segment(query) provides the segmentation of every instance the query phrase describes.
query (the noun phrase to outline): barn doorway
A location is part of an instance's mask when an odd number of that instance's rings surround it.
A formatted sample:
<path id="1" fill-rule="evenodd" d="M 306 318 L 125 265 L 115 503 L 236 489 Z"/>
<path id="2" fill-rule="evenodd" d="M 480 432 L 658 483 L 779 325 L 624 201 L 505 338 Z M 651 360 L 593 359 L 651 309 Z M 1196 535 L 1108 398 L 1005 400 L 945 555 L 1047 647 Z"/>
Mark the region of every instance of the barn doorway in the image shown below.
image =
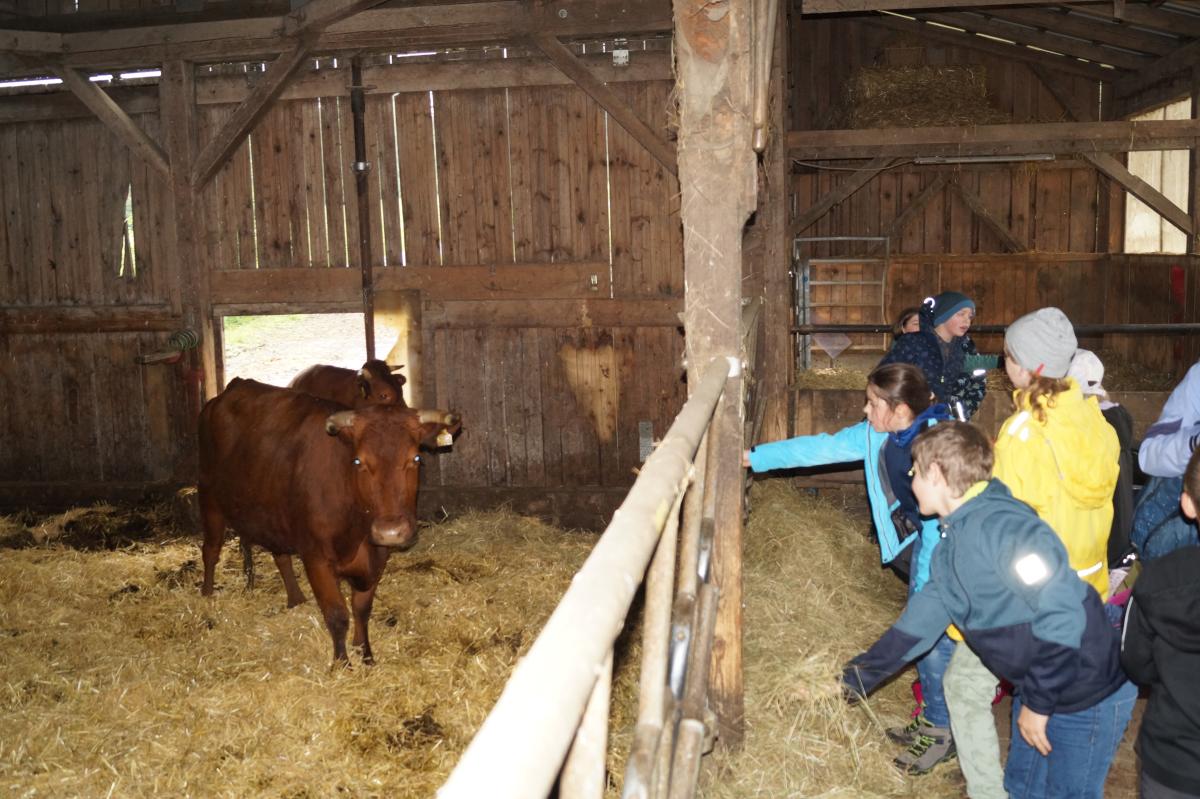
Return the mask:
<path id="1" fill-rule="evenodd" d="M 363 313 L 320 313 L 316 314 L 288 314 L 224 317 L 222 321 L 223 385 L 237 376 L 284 387 L 303 369 L 318 363 L 351 368 L 359 368 L 366 358 Z M 379 351 L 386 353 L 390 341 Z"/>

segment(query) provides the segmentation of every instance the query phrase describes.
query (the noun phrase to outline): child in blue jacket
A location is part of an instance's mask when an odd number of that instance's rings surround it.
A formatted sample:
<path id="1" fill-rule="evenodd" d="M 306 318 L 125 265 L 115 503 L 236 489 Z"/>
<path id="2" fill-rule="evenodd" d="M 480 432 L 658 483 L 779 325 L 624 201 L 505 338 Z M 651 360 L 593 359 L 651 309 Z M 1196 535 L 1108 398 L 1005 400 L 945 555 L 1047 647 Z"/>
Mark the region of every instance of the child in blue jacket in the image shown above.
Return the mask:
<path id="1" fill-rule="evenodd" d="M 990 671 L 1015 685 L 1010 751 L 1005 769 L 1004 788 L 1012 799 L 1068 797 L 1102 799 L 1107 772 L 1130 717 L 1137 693 L 1120 668 L 1117 633 L 1106 618 L 1098 592 L 1075 574 L 1059 536 L 1027 505 L 1014 498 L 1003 483 L 991 477 L 994 455 L 986 435 L 967 423 L 949 422 L 920 435 L 913 447 L 913 488 L 923 512 L 940 516 L 943 540 L 935 550 L 929 581 L 921 592 L 913 595 L 900 619 L 870 649 L 850 661 L 841 678 L 850 697 L 865 697 L 899 668 L 928 650 L 951 622 Z"/>
<path id="2" fill-rule="evenodd" d="M 911 489 L 911 443 L 926 427 L 951 418 L 946 405 L 932 405 L 931 390 L 920 369 L 910 364 L 896 363 L 877 367 L 868 377 L 864 421 L 833 434 L 818 434 L 758 445 L 745 452 L 744 463 L 755 472 L 853 462 L 863 462 L 868 496 L 884 565 L 907 562 L 906 572 L 911 592 L 919 591 L 928 578 L 930 561 L 939 536 L 935 519 L 923 518 Z M 888 730 L 889 737 L 908 748 L 895 762 L 911 774 L 924 773 L 955 754 L 942 687 L 942 677 L 954 647 L 945 636 L 917 665 L 925 707 L 908 726 Z"/>

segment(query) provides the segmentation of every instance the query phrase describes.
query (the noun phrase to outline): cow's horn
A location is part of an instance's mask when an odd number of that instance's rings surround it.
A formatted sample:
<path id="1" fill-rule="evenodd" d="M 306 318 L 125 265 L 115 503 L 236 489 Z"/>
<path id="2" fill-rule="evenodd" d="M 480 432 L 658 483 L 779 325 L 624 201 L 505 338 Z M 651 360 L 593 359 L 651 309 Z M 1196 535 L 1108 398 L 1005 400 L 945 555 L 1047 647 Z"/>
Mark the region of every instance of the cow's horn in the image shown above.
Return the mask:
<path id="1" fill-rule="evenodd" d="M 422 424 L 429 423 L 443 424 L 449 426 L 456 424 L 460 420 L 457 414 L 437 409 L 423 409 L 417 411 L 419 420 Z"/>
<path id="2" fill-rule="evenodd" d="M 399 365 L 394 365 L 396 366 L 389 365 L 389 371 L 394 374 L 400 371 L 404 368 L 403 364 Z"/>
<path id="3" fill-rule="evenodd" d="M 331 436 L 336 435 L 343 429 L 352 425 L 355 417 L 355 412 L 350 410 L 336 412 L 330 415 L 326 421 L 326 432 Z"/>

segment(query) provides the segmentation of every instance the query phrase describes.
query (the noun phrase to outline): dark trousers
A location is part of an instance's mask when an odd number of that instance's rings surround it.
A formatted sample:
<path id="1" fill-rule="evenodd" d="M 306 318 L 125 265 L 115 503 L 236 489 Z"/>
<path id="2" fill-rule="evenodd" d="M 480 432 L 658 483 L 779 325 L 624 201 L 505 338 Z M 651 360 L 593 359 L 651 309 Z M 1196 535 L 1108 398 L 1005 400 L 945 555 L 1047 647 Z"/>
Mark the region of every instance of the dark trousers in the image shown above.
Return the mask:
<path id="1" fill-rule="evenodd" d="M 1154 780 L 1143 769 L 1140 773 L 1139 788 L 1139 799 L 1200 799 L 1200 795 L 1178 791 Z"/>

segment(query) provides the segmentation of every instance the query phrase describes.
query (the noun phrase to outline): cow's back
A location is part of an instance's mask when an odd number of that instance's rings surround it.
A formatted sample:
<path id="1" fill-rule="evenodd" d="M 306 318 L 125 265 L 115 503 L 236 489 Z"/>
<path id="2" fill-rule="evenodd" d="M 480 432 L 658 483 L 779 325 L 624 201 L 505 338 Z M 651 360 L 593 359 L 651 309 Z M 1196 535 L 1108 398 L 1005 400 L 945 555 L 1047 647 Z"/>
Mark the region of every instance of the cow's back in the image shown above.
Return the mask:
<path id="1" fill-rule="evenodd" d="M 355 370 L 334 366 L 318 364 L 303 370 L 289 384 L 289 388 L 350 407 L 354 407 L 358 400 L 359 396 Z"/>
<path id="2" fill-rule="evenodd" d="M 352 500 L 342 464 L 349 459 L 347 446 L 325 432 L 325 420 L 342 406 L 301 392 L 261 384 L 251 380 L 234 379 L 222 394 L 205 404 L 199 420 L 200 463 L 199 490 L 217 504 L 240 537 L 277 553 L 295 553 L 344 529 Z"/>

